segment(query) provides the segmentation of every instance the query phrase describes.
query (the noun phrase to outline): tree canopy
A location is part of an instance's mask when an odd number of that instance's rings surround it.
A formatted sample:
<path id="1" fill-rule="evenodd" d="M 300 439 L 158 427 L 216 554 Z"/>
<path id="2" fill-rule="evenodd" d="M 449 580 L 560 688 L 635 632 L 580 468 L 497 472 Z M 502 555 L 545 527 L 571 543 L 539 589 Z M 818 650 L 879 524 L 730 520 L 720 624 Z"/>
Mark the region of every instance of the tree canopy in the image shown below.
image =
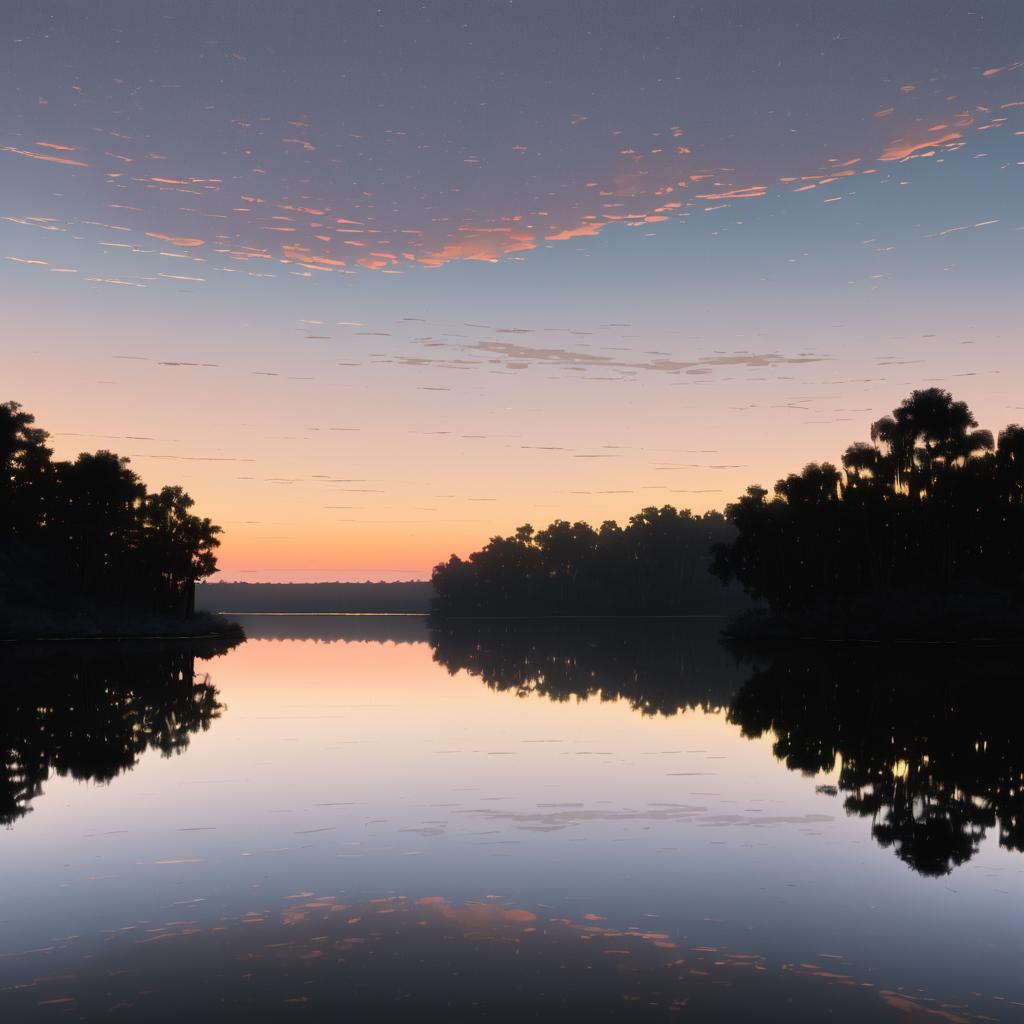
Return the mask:
<path id="1" fill-rule="evenodd" d="M 106 450 L 80 454 L 74 461 L 54 461 L 46 432 L 34 426 L 34 417 L 15 402 L 0 403 L 0 606 L 70 612 L 96 609 L 188 615 L 193 611 L 195 581 L 215 573 L 220 527 L 192 513 L 194 502 L 180 487 L 167 486 L 152 494 L 129 466 L 129 460 Z"/>
<path id="2" fill-rule="evenodd" d="M 752 596 L 766 600 L 773 609 L 791 611 L 827 605 L 845 607 L 878 595 L 927 595 L 929 601 L 969 596 L 1017 593 L 1024 573 L 1024 427 L 1008 425 L 997 437 L 979 427 L 968 406 L 940 388 L 913 391 L 892 413 L 871 425 L 871 443 L 854 443 L 844 452 L 841 469 L 830 463 L 812 463 L 776 483 L 773 496 L 757 485 L 726 509 L 726 517 L 736 530 L 735 539 L 717 547 L 713 570 L 722 580 L 740 582 Z"/>
<path id="3" fill-rule="evenodd" d="M 735 599 L 707 573 L 711 546 L 730 537 L 732 529 L 719 512 L 697 515 L 668 506 L 646 508 L 630 518 L 625 527 L 608 520 L 597 529 L 586 523 L 557 520 L 539 532 L 530 525 L 521 526 L 511 537 L 496 536 L 466 559 L 454 555 L 433 569 L 432 581 L 436 591 L 435 612 L 444 615 L 630 615 L 673 614 L 720 609 Z"/>

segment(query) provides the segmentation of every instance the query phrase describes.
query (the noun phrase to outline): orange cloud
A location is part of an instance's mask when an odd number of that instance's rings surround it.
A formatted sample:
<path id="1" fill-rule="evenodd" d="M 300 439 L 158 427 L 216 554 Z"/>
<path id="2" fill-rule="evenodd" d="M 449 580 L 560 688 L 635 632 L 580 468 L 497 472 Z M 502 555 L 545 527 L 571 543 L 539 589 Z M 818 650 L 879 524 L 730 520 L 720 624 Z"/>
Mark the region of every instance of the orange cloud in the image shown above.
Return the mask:
<path id="1" fill-rule="evenodd" d="M 37 153 L 9 146 L 2 146 L 0 150 L 22 156 L 27 158 L 60 164 L 78 167 L 88 167 L 88 163 L 68 158 L 60 157 L 49 154 Z"/>
<path id="2" fill-rule="evenodd" d="M 563 230 L 556 233 L 544 236 L 546 241 L 563 241 L 578 237 L 594 236 L 598 234 L 603 227 L 605 227 L 607 222 L 598 220 L 585 222 L 577 227 Z"/>
<path id="3" fill-rule="evenodd" d="M 767 186 L 750 186 L 729 191 L 716 193 L 698 194 L 696 198 L 708 200 L 761 197 L 767 192 Z"/>
<path id="4" fill-rule="evenodd" d="M 159 240 L 168 242 L 174 245 L 185 247 L 195 247 L 204 245 L 205 241 L 197 238 L 183 237 L 177 237 L 155 232 L 145 232 L 146 236 Z"/>
<path id="5" fill-rule="evenodd" d="M 285 245 L 282 249 L 283 258 L 304 264 L 327 268 L 342 267 L 346 265 L 345 261 L 313 255 L 308 248 L 301 245 Z"/>
<path id="6" fill-rule="evenodd" d="M 327 214 L 326 210 L 312 208 L 287 204 L 278 204 L 278 208 L 291 211 L 304 213 L 316 217 L 321 217 Z"/>
<path id="7" fill-rule="evenodd" d="M 882 161 L 896 161 L 905 159 L 918 151 L 930 149 L 962 138 L 962 134 L 955 132 L 950 132 L 936 138 L 913 142 L 903 139 L 893 140 L 878 159 Z"/>
<path id="8" fill-rule="evenodd" d="M 419 264 L 430 267 L 438 267 L 453 260 L 496 261 L 507 254 L 536 248 L 535 236 L 529 231 L 504 227 L 459 227 L 459 237 L 437 250 L 419 256 Z"/>
<path id="9" fill-rule="evenodd" d="M 360 265 L 368 269 L 377 270 L 381 270 L 393 266 L 392 262 L 386 259 L 382 258 L 367 257 L 357 261 Z M 439 264 L 427 264 L 430 265 L 441 265 Z"/>
<path id="10" fill-rule="evenodd" d="M 1024 66 L 1024 62 L 1018 61 L 1008 65 L 1000 67 L 994 67 L 987 69 L 982 72 L 982 77 L 991 77 L 1002 72 L 1017 70 Z"/>

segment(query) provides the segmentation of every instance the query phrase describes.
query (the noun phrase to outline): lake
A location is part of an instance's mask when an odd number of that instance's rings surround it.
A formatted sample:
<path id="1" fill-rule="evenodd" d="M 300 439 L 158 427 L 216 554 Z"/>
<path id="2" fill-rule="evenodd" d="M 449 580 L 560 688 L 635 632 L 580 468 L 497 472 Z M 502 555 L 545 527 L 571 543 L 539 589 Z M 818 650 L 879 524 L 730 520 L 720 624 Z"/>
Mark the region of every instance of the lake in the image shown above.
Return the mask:
<path id="1" fill-rule="evenodd" d="M 434 629 L 420 616 L 250 616 L 243 617 L 247 642 L 7 645 L 0 653 L 4 679 L 0 710 L 0 1017 L 6 1020 L 344 1019 L 563 1019 L 567 1013 L 627 1020 L 1024 1020 L 1024 766 L 1018 655 L 995 648 L 822 648 L 773 656 L 732 651 L 719 641 L 719 620 L 453 622 Z"/>

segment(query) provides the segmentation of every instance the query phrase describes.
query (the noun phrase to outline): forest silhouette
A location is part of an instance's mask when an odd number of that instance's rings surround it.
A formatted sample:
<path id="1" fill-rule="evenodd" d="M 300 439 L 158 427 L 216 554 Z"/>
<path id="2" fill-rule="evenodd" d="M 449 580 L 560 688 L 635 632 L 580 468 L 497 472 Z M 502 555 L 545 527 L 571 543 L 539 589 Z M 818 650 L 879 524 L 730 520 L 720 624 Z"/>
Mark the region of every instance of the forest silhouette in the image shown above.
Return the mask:
<path id="1" fill-rule="evenodd" d="M 195 659 L 222 655 L 240 640 L 227 638 L 204 638 L 186 641 L 132 641 L 116 643 L 10 644 L 0 647 L 0 758 L 0 824 L 10 825 L 28 813 L 52 774 L 104 783 L 133 768 L 144 751 L 157 748 L 165 758 L 185 750 L 193 733 L 207 729 L 223 710 L 208 676 L 196 674 Z"/>
<path id="2" fill-rule="evenodd" d="M 0 621 L 34 623 L 52 616 L 65 617 L 98 612 L 162 615 L 188 619 L 194 612 L 195 581 L 215 573 L 220 527 L 192 513 L 193 501 L 180 487 L 166 486 L 152 494 L 129 466 L 129 460 L 106 450 L 81 454 L 73 461 L 54 461 L 47 432 L 34 426 L 34 417 L 15 402 L 0 404 Z"/>
<path id="3" fill-rule="evenodd" d="M 997 436 L 980 428 L 968 406 L 940 388 L 913 391 L 892 413 L 871 425 L 871 443 L 854 443 L 844 452 L 841 469 L 830 462 L 813 463 L 777 482 L 772 493 L 756 485 L 724 511 L 696 515 L 668 506 L 644 509 L 622 527 L 610 520 L 597 529 L 584 522 L 554 521 L 545 531 L 522 525 L 511 537 L 497 536 L 465 559 L 454 555 L 433 569 L 434 613 L 439 616 L 562 615 L 672 615 L 742 610 L 742 593 L 775 613 L 769 622 L 828 623 L 853 632 L 871 622 L 931 636 L 969 624 L 993 633 L 1017 633 L 1021 622 L 1020 587 L 1024 573 L 1024 426 L 1009 425 Z"/>
<path id="4" fill-rule="evenodd" d="M 455 555 L 433 569 L 432 580 L 435 590 L 434 613 L 441 616 L 512 615 L 664 615 L 736 610 L 742 602 L 742 595 L 722 587 L 708 572 L 713 545 L 726 543 L 734 531 L 719 512 L 696 515 L 668 505 L 643 509 L 623 526 L 608 520 L 597 529 L 586 523 L 557 520 L 539 532 L 527 523 L 509 537 L 496 536 L 465 560 Z"/>
<path id="5" fill-rule="evenodd" d="M 1011 629 L 1020 624 L 1016 614 L 1024 565 L 1024 428 L 1010 424 L 997 437 L 981 429 L 967 405 L 940 388 L 913 391 L 892 413 L 871 425 L 871 443 L 858 442 L 845 449 L 841 469 L 830 463 L 812 463 L 776 483 L 773 496 L 757 485 L 725 510 L 735 538 L 716 546 L 713 570 L 722 580 L 739 582 L 751 595 L 782 615 L 812 611 L 879 620 L 889 616 L 934 632 L 941 621 L 975 608 L 975 618 L 996 629 L 1009 609 L 1014 612 Z"/>

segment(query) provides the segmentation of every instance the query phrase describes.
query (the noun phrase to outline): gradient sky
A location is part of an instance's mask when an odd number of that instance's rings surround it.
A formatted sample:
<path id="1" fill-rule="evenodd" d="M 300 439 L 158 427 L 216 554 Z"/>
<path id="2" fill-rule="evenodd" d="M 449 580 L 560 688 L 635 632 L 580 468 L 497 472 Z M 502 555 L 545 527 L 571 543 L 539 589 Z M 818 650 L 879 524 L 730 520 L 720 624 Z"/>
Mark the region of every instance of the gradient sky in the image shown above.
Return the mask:
<path id="1" fill-rule="evenodd" d="M 0 11 L 0 282 L 4 304 L 4 394 L 35 413 L 61 458 L 105 446 L 127 456 L 150 487 L 180 482 L 225 530 L 221 579 L 396 579 L 426 576 L 432 564 L 529 520 L 625 518 L 647 504 L 720 509 L 752 483 L 767 484 L 811 460 L 834 459 L 915 386 L 948 386 L 991 429 L 1024 419 L 1020 300 L 1024 250 L 1024 6 L 1016 0 L 808 2 L 339 2 L 11 2 Z"/>

